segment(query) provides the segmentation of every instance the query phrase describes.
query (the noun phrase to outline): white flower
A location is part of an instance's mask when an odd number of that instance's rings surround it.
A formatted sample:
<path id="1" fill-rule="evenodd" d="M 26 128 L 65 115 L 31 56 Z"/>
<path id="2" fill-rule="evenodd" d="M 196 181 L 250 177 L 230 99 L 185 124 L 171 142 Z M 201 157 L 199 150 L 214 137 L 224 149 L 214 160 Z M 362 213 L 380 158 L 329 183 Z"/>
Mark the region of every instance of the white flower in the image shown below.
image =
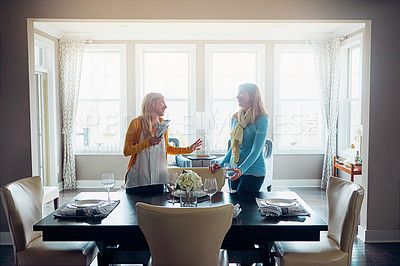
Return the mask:
<path id="1" fill-rule="evenodd" d="M 202 187 L 202 181 L 200 177 L 199 177 L 197 173 L 191 170 L 184 170 L 183 173 L 178 176 L 178 180 L 177 183 L 183 191 L 184 190 L 188 191 L 192 190 L 196 190 Z"/>

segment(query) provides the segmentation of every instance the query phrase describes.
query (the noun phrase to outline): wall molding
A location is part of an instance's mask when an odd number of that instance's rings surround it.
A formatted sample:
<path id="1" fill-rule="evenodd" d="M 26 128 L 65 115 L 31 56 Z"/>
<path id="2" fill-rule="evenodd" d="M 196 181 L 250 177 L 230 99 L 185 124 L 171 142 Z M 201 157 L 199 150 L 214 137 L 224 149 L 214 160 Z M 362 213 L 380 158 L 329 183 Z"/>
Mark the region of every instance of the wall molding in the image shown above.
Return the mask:
<path id="1" fill-rule="evenodd" d="M 101 179 L 97 180 L 77 180 L 77 188 L 103 188 Z M 121 188 L 124 184 L 125 183 L 124 180 L 115 180 L 116 182 L 115 188 Z"/>
<path id="2" fill-rule="evenodd" d="M 0 232 L 0 245 L 13 245 L 10 232 Z"/>
<path id="3" fill-rule="evenodd" d="M 274 179 L 272 182 L 273 186 L 284 187 L 320 187 L 321 183 L 321 180 L 319 179 Z"/>
<path id="4" fill-rule="evenodd" d="M 358 232 L 357 237 L 365 243 L 393 243 L 400 242 L 400 230 L 367 230 L 359 224 L 358 228 Z"/>

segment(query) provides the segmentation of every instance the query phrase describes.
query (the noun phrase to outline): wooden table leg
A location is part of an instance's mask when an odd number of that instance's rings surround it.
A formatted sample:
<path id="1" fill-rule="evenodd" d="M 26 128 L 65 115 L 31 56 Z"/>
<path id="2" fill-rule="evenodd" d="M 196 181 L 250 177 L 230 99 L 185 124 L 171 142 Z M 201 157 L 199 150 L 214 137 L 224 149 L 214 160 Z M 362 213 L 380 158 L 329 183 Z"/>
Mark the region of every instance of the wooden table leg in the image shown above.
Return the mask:
<path id="1" fill-rule="evenodd" d="M 354 182 L 354 164 L 352 164 L 351 167 L 351 181 Z"/>
<path id="2" fill-rule="evenodd" d="M 333 169 L 333 176 L 336 177 L 336 166 L 335 168 L 336 160 L 336 156 L 334 156 Z"/>

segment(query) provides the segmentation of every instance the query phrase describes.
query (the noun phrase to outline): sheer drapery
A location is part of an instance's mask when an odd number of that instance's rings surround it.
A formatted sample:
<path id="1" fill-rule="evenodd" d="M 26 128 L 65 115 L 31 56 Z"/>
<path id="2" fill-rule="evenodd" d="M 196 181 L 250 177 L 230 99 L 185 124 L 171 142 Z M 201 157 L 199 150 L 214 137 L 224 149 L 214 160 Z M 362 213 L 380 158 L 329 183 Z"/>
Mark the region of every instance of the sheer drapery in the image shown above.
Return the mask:
<path id="1" fill-rule="evenodd" d="M 333 158 L 336 154 L 336 138 L 338 114 L 339 81 L 340 77 L 339 63 L 340 43 L 339 38 L 334 40 L 324 41 L 312 41 L 317 75 L 317 78 L 320 94 L 322 112 L 325 123 L 326 135 L 326 148 L 324 156 L 322 177 L 321 184 L 321 188 L 325 189 L 330 176 L 333 172 Z"/>
<path id="2" fill-rule="evenodd" d="M 81 75 L 82 62 L 84 49 L 85 41 L 65 40 L 60 40 L 59 45 L 59 61 L 60 81 L 60 85 L 62 109 L 62 130 L 64 145 L 63 173 L 64 189 L 76 189 L 75 157 L 73 147 L 73 136 L 76 113 Z"/>

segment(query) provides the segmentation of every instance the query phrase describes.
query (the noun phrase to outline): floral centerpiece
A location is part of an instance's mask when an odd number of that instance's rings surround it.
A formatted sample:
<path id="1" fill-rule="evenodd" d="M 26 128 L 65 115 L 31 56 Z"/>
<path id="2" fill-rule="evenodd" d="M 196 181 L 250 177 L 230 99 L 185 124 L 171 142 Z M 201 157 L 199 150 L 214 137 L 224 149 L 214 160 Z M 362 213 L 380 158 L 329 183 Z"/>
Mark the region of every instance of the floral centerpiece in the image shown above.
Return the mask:
<path id="1" fill-rule="evenodd" d="M 180 186 L 181 190 L 191 191 L 193 190 L 197 190 L 203 186 L 202 181 L 200 177 L 197 173 L 192 170 L 183 170 L 183 171 L 178 177 L 178 179 L 177 184 Z"/>
<path id="2" fill-rule="evenodd" d="M 182 207 L 196 207 L 197 205 L 197 196 L 198 190 L 203 186 L 202 181 L 199 175 L 195 172 L 191 170 L 183 170 L 183 171 L 178 177 L 177 184 L 179 185 L 180 189 L 180 203 Z"/>

